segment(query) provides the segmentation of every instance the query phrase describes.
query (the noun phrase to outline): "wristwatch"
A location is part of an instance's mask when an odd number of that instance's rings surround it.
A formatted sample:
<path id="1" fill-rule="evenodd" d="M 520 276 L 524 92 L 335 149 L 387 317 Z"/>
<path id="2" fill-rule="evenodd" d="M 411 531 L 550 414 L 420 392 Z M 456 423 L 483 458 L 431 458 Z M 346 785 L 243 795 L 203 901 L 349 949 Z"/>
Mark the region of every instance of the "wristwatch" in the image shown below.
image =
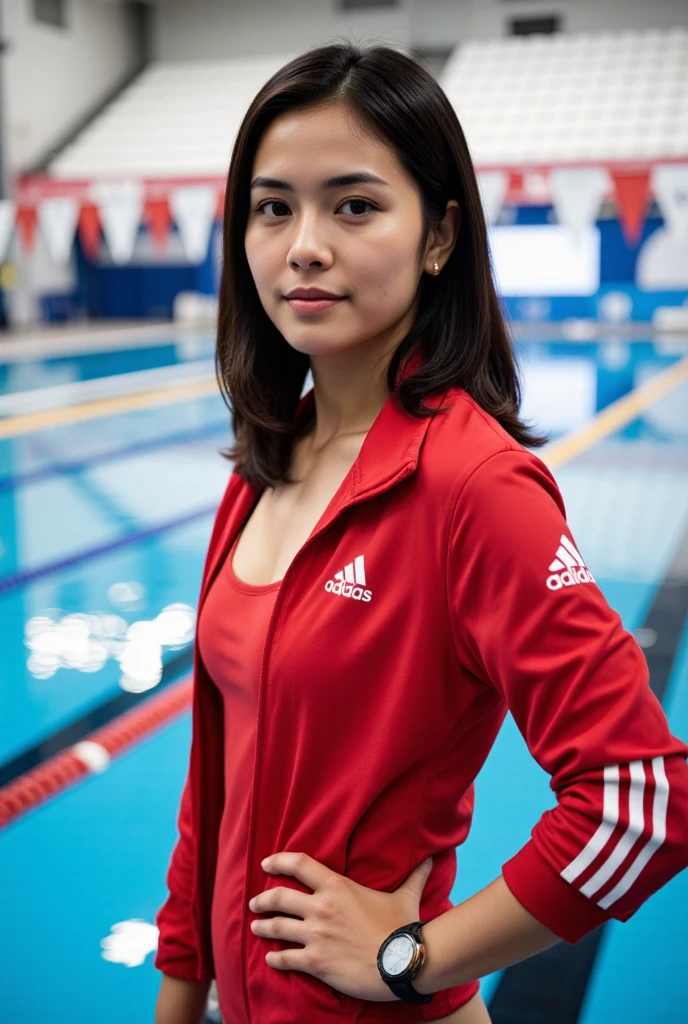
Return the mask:
<path id="1" fill-rule="evenodd" d="M 377 954 L 377 965 L 381 976 L 398 998 L 413 1004 L 425 1004 L 431 1001 L 435 993 L 425 994 L 418 993 L 413 987 L 411 982 L 425 961 L 425 947 L 419 932 L 426 922 L 417 921 L 395 929 L 382 943 Z"/>

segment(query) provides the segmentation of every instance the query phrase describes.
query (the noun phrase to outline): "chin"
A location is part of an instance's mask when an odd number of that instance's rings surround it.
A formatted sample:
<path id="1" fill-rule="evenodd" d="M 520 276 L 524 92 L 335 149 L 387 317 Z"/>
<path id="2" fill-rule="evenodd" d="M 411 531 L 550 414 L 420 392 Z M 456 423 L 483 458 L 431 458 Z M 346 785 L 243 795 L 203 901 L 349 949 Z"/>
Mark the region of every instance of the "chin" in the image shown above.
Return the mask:
<path id="1" fill-rule="evenodd" d="M 339 341 L 329 338 L 323 341 L 322 337 L 309 341 L 303 338 L 293 338 L 284 334 L 285 339 L 292 348 L 301 353 L 309 356 L 330 355 L 350 350 L 362 345 L 366 342 L 362 339 L 343 339 Z"/>

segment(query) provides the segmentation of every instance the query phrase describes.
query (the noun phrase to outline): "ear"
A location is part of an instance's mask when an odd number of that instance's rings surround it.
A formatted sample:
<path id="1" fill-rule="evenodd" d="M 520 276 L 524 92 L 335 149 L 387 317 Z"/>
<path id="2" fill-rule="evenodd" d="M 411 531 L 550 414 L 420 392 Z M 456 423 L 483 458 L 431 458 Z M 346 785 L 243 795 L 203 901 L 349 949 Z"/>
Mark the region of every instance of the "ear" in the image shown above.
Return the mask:
<path id="1" fill-rule="evenodd" d="M 452 199 L 448 201 L 444 216 L 441 221 L 432 228 L 429 234 L 423 269 L 429 274 L 434 276 L 434 264 L 437 263 L 441 269 L 446 263 L 456 243 L 459 233 L 461 218 L 461 211 L 457 201 Z"/>

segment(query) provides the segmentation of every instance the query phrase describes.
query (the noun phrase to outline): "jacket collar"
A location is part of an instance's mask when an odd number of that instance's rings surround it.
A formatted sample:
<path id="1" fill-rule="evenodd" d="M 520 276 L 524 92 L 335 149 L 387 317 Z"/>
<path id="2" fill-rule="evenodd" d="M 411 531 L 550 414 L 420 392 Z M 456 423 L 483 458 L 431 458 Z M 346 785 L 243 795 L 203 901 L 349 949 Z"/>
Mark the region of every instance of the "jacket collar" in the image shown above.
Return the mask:
<path id="1" fill-rule="evenodd" d="M 356 460 L 314 529 L 313 534 L 322 530 L 350 504 L 359 502 L 390 488 L 413 473 L 418 465 L 420 449 L 432 417 L 416 418 L 407 413 L 396 397 L 390 394 L 368 432 Z M 230 547 L 261 491 L 242 480 L 238 484 L 238 491 L 229 508 L 226 522 L 222 528 L 214 549 L 210 550 L 199 603 L 199 610 L 223 555 Z M 409 357 L 397 376 L 397 382 L 415 372 L 424 361 L 421 353 L 417 352 Z M 296 412 L 297 420 L 313 400 L 314 392 L 312 388 L 300 398 Z M 441 393 L 423 399 L 426 405 L 437 410 L 447 394 Z"/>
<path id="2" fill-rule="evenodd" d="M 390 394 L 368 432 L 357 458 L 331 503 L 330 509 L 336 514 L 352 499 L 359 500 L 370 493 L 385 489 L 415 470 L 418 462 L 419 454 L 431 417 L 415 418 L 408 414 L 395 396 Z M 397 376 L 397 383 L 414 373 L 424 362 L 421 352 L 414 352 L 402 367 Z M 300 399 L 296 414 L 298 418 L 306 404 L 313 401 L 313 388 Z M 445 396 L 440 394 L 425 399 L 425 404 L 432 408 L 438 408 Z"/>

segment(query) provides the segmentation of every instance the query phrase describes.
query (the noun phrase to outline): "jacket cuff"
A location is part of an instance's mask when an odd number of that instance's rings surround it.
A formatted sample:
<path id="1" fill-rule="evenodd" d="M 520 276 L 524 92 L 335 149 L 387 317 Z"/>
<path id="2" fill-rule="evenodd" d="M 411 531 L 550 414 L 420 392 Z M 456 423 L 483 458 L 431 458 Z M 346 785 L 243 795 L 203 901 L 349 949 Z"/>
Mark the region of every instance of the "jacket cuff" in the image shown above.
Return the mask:
<path id="1" fill-rule="evenodd" d="M 599 926 L 609 920 L 610 916 L 561 877 L 549 862 L 539 853 L 532 839 L 515 855 L 502 866 L 502 874 L 509 889 L 519 902 L 546 927 L 568 943 L 575 943 Z"/>
<path id="2" fill-rule="evenodd" d="M 170 959 L 159 952 L 155 957 L 153 963 L 154 967 L 163 974 L 180 980 L 200 983 L 211 982 L 214 976 L 200 970 L 194 959 L 185 960 L 175 957 Z"/>

